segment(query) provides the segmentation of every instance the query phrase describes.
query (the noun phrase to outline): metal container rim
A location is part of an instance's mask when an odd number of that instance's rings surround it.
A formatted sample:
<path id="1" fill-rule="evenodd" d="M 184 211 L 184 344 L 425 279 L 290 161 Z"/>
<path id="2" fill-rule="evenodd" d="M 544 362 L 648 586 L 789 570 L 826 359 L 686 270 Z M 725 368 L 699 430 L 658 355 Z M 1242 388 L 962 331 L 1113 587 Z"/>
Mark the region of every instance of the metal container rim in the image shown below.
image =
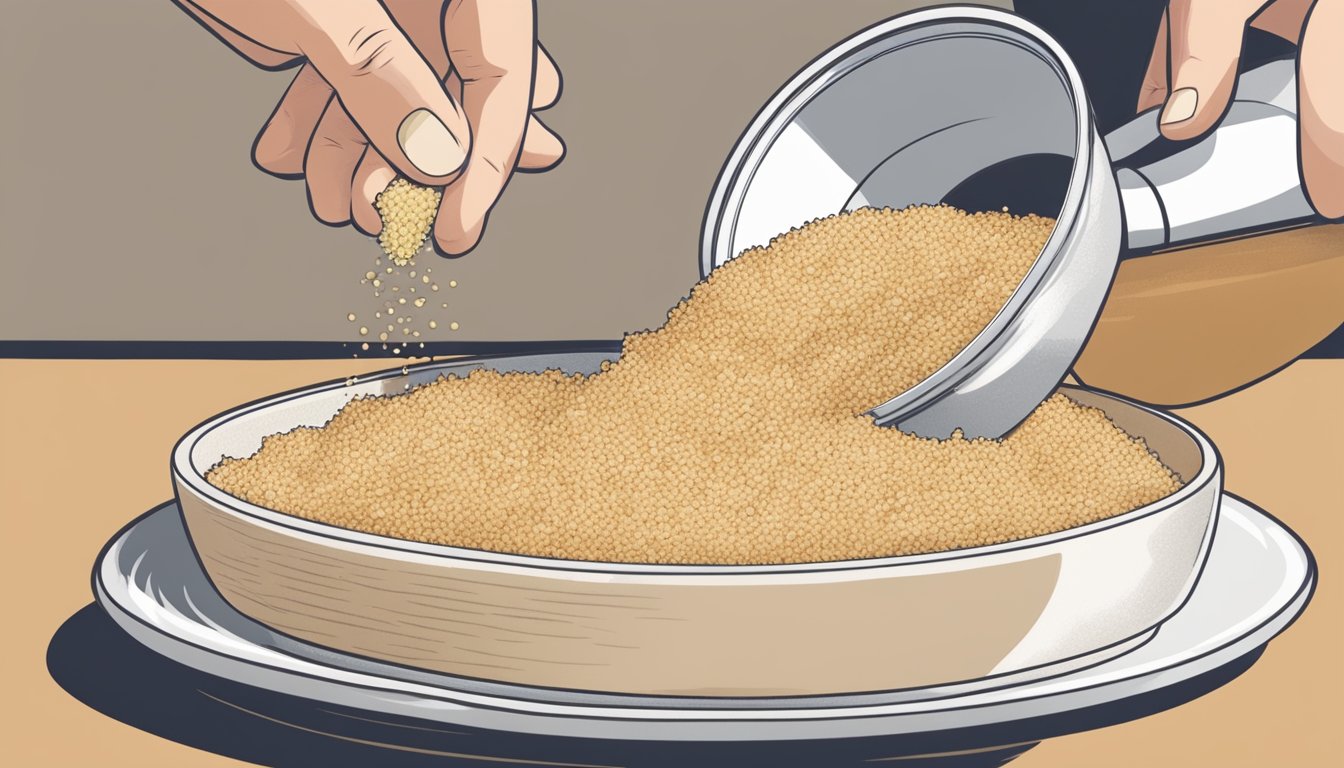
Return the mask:
<path id="1" fill-rule="evenodd" d="M 1004 305 L 962 350 L 920 382 L 869 410 L 876 420 L 883 424 L 896 423 L 930 406 L 951 388 L 983 366 L 993 355 L 999 340 L 1056 270 L 1066 243 L 1075 233 L 1090 183 L 1096 130 L 1079 73 L 1062 47 L 1042 29 L 1016 14 L 980 6 L 954 5 L 908 12 L 870 26 L 828 49 L 788 80 L 764 105 L 738 139 L 715 182 L 702 225 L 700 270 L 702 279 L 714 268 L 725 219 L 735 220 L 751 178 L 773 141 L 794 116 L 832 83 L 877 58 L 904 47 L 948 38 L 977 37 L 993 39 L 1034 53 L 1055 70 L 1073 106 L 1076 126 L 1073 164 L 1063 204 L 1053 228 L 1040 253 Z M 940 35 L 938 27 L 951 26 Z"/>

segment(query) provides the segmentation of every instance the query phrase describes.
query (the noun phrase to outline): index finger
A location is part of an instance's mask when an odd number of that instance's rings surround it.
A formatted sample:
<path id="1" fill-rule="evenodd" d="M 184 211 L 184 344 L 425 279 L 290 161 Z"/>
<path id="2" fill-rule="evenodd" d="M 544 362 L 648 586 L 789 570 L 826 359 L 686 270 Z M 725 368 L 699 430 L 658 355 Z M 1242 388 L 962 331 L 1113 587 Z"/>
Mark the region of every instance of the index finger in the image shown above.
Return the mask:
<path id="1" fill-rule="evenodd" d="M 1137 104 L 1136 112 L 1143 112 L 1164 103 L 1168 89 L 1168 52 L 1169 46 L 1167 13 L 1165 9 L 1162 14 L 1147 68 L 1142 82 Z"/>
<path id="2" fill-rule="evenodd" d="M 202 8 L 193 0 L 173 0 L 174 3 L 198 23 L 239 54 L 263 69 L 272 70 L 284 69 L 296 63 L 301 57 L 298 53 L 281 51 L 264 45 L 244 35 L 226 24 Z"/>
<path id="3" fill-rule="evenodd" d="M 513 174 L 523 141 L 532 95 L 535 48 L 535 14 L 532 0 L 463 0 L 450 5 L 444 15 L 444 38 L 452 65 L 462 83 L 461 105 L 474 136 L 463 174 L 445 189 L 434 227 L 435 244 L 448 255 L 461 255 L 471 250 L 479 239 L 489 213 Z"/>

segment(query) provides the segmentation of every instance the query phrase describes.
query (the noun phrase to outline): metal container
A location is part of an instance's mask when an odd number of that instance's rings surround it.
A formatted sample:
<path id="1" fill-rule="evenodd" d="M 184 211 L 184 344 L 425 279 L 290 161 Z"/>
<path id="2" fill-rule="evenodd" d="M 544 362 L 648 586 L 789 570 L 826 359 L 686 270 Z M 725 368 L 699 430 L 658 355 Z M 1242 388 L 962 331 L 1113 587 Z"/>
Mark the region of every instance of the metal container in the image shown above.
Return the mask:
<path id="1" fill-rule="evenodd" d="M 1279 62 L 1243 76 L 1235 104 L 1217 131 L 1204 140 L 1179 145 L 1159 139 L 1155 110 L 1102 139 L 1093 120 L 1078 73 L 1063 49 L 1043 31 L 1015 15 L 982 7 L 952 6 L 909 13 L 872 26 L 825 52 L 786 83 L 761 110 L 734 147 L 712 191 L 702 233 L 701 274 L 805 221 L 865 206 L 898 208 L 944 202 L 969 210 L 1008 210 L 1056 217 L 1056 228 L 1020 285 L 985 329 L 938 371 L 871 411 L 877 422 L 925 436 L 946 437 L 959 428 L 971 436 L 1001 437 L 1022 421 L 1061 381 L 1088 337 L 1107 293 L 1120 255 L 1308 220 L 1313 216 L 1297 176 L 1292 62 Z M 1126 167 L 1113 170 L 1108 144 Z"/>
<path id="2" fill-rule="evenodd" d="M 177 498 L 195 552 L 215 588 L 238 612 L 295 638 L 336 650 L 455 676 L 524 686 L 705 699 L 810 696 L 900 690 L 903 701 L 999 686 L 1080 668 L 1135 648 L 1180 607 L 1195 585 L 1212 538 L 1222 473 L 1215 448 L 1197 430 L 1167 415 L 1105 395 L 1065 388 L 1067 396 L 1105 411 L 1119 426 L 1142 438 L 1186 483 L 1177 493 L 1119 516 L 1057 533 L 989 546 L 911 556 L 772 566 L 622 564 L 531 557 L 413 542 L 325 525 L 249 504 L 210 485 L 203 476 L 219 459 L 251 455 L 266 435 L 324 423 L 356 396 L 395 394 L 444 374 L 486 367 L 507 371 L 595 372 L 609 353 L 575 353 L 461 360 L 390 371 L 351 386 L 336 381 L 250 403 L 214 417 L 186 434 L 173 451 L 172 469 Z M 771 706 L 800 707 L 800 700 L 785 698 Z"/>

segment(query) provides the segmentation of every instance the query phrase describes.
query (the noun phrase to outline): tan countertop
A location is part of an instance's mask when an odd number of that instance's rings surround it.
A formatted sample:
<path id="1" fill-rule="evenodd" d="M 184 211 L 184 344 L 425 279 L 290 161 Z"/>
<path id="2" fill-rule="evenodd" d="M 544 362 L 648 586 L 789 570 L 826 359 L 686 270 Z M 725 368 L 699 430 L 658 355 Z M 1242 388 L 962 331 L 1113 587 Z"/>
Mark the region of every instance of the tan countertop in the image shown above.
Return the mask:
<path id="1" fill-rule="evenodd" d="M 7 555 L 0 564 L 8 620 L 3 634 L 6 738 L 0 748 L 0 765 L 194 766 L 240 764 L 125 725 L 81 703 L 53 681 L 46 662 L 48 646 L 60 626 L 92 601 L 88 573 L 105 540 L 133 517 L 171 497 L 167 454 L 177 438 L 197 422 L 222 409 L 269 393 L 387 365 L 369 361 L 0 361 L 5 396 L 0 401 L 0 508 L 11 523 Z M 1012 764 L 1027 768 L 1158 765 L 1201 766 L 1322 766 L 1335 763 L 1344 752 L 1339 729 L 1344 672 L 1344 593 L 1333 580 L 1333 565 L 1344 560 L 1344 504 L 1339 495 L 1339 475 L 1344 463 L 1344 405 L 1344 361 L 1300 361 L 1273 377 L 1227 398 L 1180 412 L 1211 435 L 1226 461 L 1226 488 L 1260 505 L 1295 529 L 1316 553 L 1323 579 L 1308 612 L 1243 676 L 1195 702 L 1135 722 L 1045 742 Z"/>

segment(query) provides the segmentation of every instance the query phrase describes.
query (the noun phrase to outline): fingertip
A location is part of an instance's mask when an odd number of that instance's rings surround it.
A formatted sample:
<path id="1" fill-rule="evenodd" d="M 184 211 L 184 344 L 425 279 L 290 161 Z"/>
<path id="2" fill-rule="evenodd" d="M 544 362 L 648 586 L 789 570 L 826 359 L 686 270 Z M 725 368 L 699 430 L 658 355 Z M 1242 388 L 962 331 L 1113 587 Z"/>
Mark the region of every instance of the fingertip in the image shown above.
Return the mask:
<path id="1" fill-rule="evenodd" d="M 305 65 L 297 74 L 254 140 L 251 149 L 251 158 L 255 167 L 268 174 L 287 179 L 300 178 L 304 173 L 305 157 L 309 141 L 332 99 L 332 89 L 312 66 Z"/>
<path id="2" fill-rule="evenodd" d="M 365 199 L 361 190 L 355 189 L 352 194 L 351 215 L 351 220 L 356 229 L 367 236 L 376 237 L 381 233 L 382 227 L 381 217 L 373 203 Z"/>
<path id="3" fill-rule="evenodd" d="M 1137 101 L 1135 112 L 1136 115 L 1161 106 L 1165 103 L 1167 95 L 1165 88 L 1153 88 L 1142 93 Z"/>
<path id="4" fill-rule="evenodd" d="M 421 182 L 429 185 L 442 186 L 445 180 L 457 174 L 467 162 L 470 141 L 464 142 L 430 109 L 421 108 L 413 111 L 402 120 L 397 131 L 397 141 L 401 152 Z"/>
<path id="5" fill-rule="evenodd" d="M 1165 101 L 1159 119 L 1159 127 L 1164 137 L 1173 140 L 1186 140 L 1197 137 L 1210 129 L 1220 115 L 1202 96 L 1198 90 L 1192 87 L 1183 87 L 1172 91 Z"/>
<path id="6" fill-rule="evenodd" d="M 433 239 L 433 249 L 436 255 L 445 259 L 455 259 L 460 258 L 470 251 L 470 248 L 459 252 L 454 252 L 455 247 L 450 244 L 446 244 L 437 237 Z"/>
<path id="7" fill-rule="evenodd" d="M 532 99 L 532 109 L 538 111 L 547 109 L 555 105 L 561 98 L 564 87 L 563 75 L 545 47 L 538 43 L 536 47 L 536 57 Z"/>
<path id="8" fill-rule="evenodd" d="M 1340 197 L 1332 200 L 1325 200 L 1316 204 L 1316 210 L 1326 220 L 1332 222 L 1344 222 L 1344 197 Z"/>
<path id="9" fill-rule="evenodd" d="M 348 213 L 333 214 L 329 211 L 322 211 L 318 208 L 310 205 L 310 209 L 313 213 L 315 219 L 322 224 L 329 227 L 338 228 L 345 226 L 351 223 Z"/>
<path id="10" fill-rule="evenodd" d="M 310 195 L 310 210 L 317 221 L 322 224 L 329 227 L 338 228 L 348 225 L 351 221 L 348 213 L 344 212 L 338 213 L 331 212 L 313 204 Z"/>
<path id="11" fill-rule="evenodd" d="M 255 167 L 268 174 L 279 178 L 292 180 L 303 177 L 304 149 L 295 150 L 290 144 L 287 137 L 280 136 L 267 125 L 257 137 L 252 146 L 251 158 Z"/>
<path id="12" fill-rule="evenodd" d="M 356 173 L 355 188 L 352 192 L 352 220 L 357 229 L 369 236 L 378 236 L 382 229 L 382 222 L 376 206 L 377 198 L 396 177 L 396 173 L 388 166 L 370 149 Z"/>
<path id="13" fill-rule="evenodd" d="M 1327 220 L 1333 222 L 1344 220 L 1344 163 L 1331 164 L 1314 158 L 1314 162 L 1304 162 L 1303 171 L 1304 186 L 1309 202 L 1318 215 Z"/>
<path id="14" fill-rule="evenodd" d="M 523 173 L 538 173 L 551 170 L 560 164 L 567 154 L 567 146 L 562 138 L 534 118 L 516 164 L 516 171 Z"/>
<path id="15" fill-rule="evenodd" d="M 1213 121 L 1191 118 L 1184 121 L 1160 124 L 1160 132 L 1164 138 L 1174 141 L 1186 141 L 1198 138 L 1208 132 L 1213 126 Z"/>
<path id="16" fill-rule="evenodd" d="M 361 214 L 356 210 L 352 210 L 351 221 L 354 228 L 362 234 L 371 237 L 377 237 L 381 232 L 381 220 L 376 216 L 371 219 Z"/>
<path id="17" fill-rule="evenodd" d="M 434 249 L 439 256 L 446 258 L 461 258 L 475 249 L 479 243 L 483 229 L 482 225 L 464 228 L 452 226 L 443 228 L 436 225 L 433 234 Z"/>
<path id="18" fill-rule="evenodd" d="M 331 194 L 330 190 L 316 190 L 311 182 L 311 176 L 310 181 L 306 186 L 308 203 L 310 211 L 316 220 L 327 226 L 334 227 L 341 227 L 350 223 L 350 207 L 347 201 L 342 202 L 342 196 L 338 194 Z"/>
<path id="19" fill-rule="evenodd" d="M 1211 2 L 1172 4 L 1169 9 L 1171 15 L 1168 93 L 1159 121 L 1162 134 L 1172 140 L 1190 140 L 1205 134 L 1219 122 L 1230 104 L 1235 85 L 1249 6 L 1226 4 Z"/>
<path id="20" fill-rule="evenodd" d="M 461 238 L 444 238 L 436 235 L 433 239 L 434 250 L 441 258 L 454 259 L 460 258 L 471 252 L 479 243 L 479 239 Z"/>

